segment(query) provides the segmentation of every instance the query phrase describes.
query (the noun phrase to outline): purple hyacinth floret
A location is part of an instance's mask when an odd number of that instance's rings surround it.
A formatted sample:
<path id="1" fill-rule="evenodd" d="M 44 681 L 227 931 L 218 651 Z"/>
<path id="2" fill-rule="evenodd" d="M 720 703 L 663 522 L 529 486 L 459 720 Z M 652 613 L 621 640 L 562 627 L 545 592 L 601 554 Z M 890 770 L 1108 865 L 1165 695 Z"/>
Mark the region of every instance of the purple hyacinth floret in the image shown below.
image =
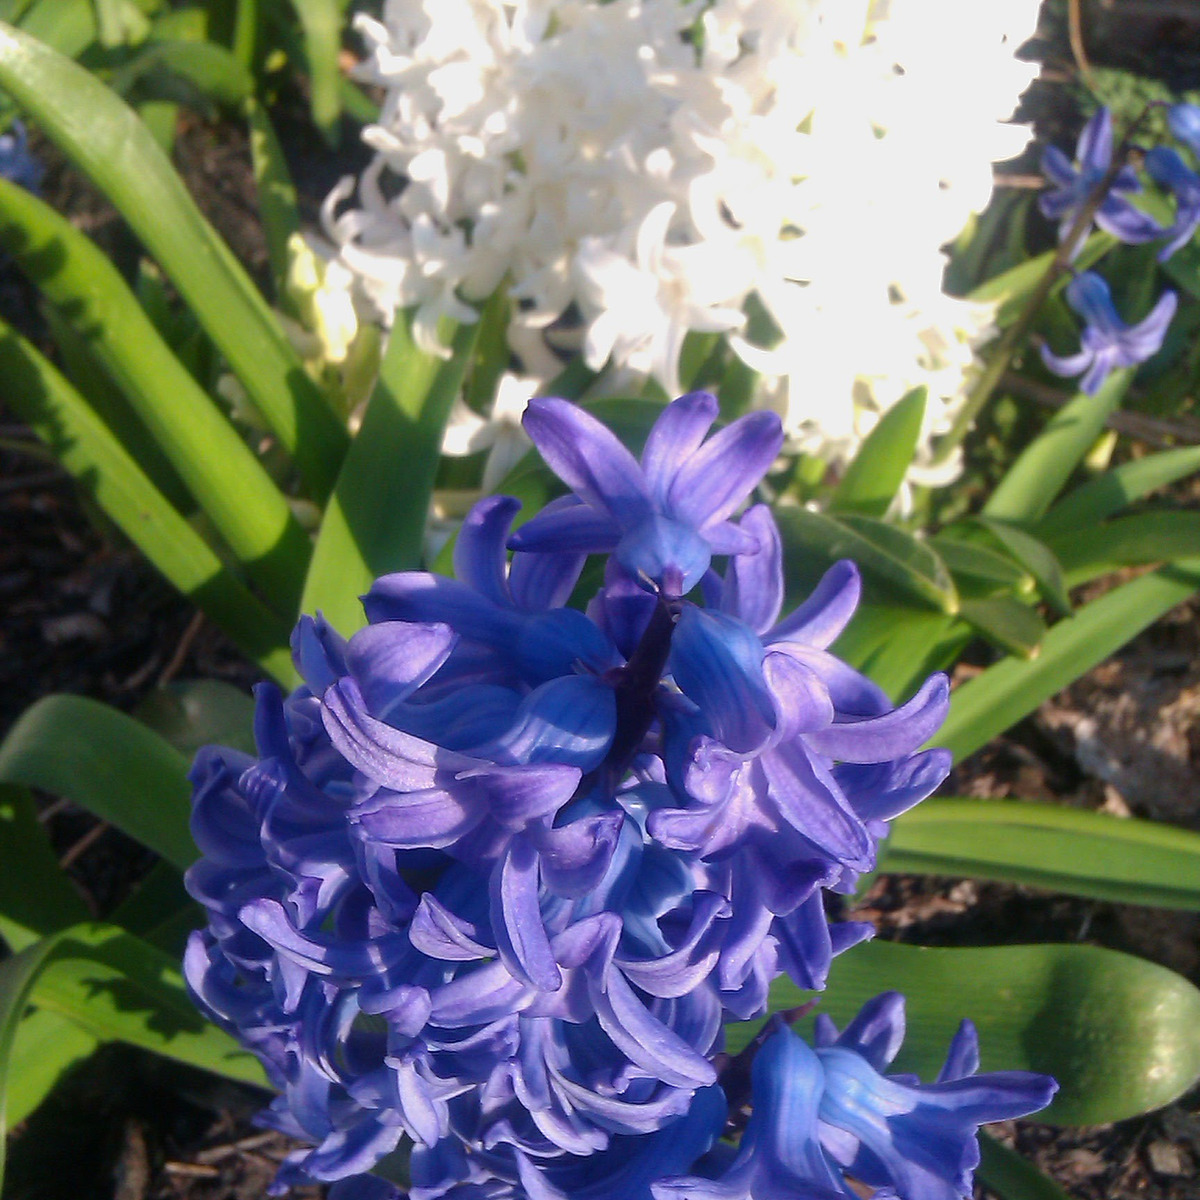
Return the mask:
<path id="1" fill-rule="evenodd" d="M 723 1146 L 696 1164 L 705 1174 L 661 1179 L 652 1187 L 653 1200 L 856 1200 L 864 1193 L 851 1187 L 847 1177 L 874 1190 L 875 1200 L 955 1200 L 972 1195 L 973 1173 L 980 1159 L 976 1135 L 980 1124 L 1019 1117 L 1047 1106 L 1058 1087 L 1050 1077 L 1027 1072 L 1001 1072 L 978 1075 L 978 1040 L 972 1023 L 964 1021 L 952 1041 L 936 1083 L 922 1084 L 912 1076 L 884 1074 L 902 1044 L 905 1028 L 903 997 L 893 991 L 869 1001 L 840 1036 L 828 1016 L 818 1016 L 813 1048 L 780 1022 L 755 1057 L 752 1070 L 753 1112 L 735 1155 Z"/>
<path id="2" fill-rule="evenodd" d="M 1185 144 L 1200 157 L 1200 106 L 1187 103 L 1178 103 L 1169 107 L 1167 113 L 1168 126 L 1174 137 Z"/>
<path id="3" fill-rule="evenodd" d="M 1167 240 L 1157 257 L 1163 263 L 1191 239 L 1200 223 L 1200 177 L 1186 165 L 1178 152 L 1171 148 L 1158 146 L 1150 149 L 1145 158 L 1146 170 L 1157 183 L 1171 191 L 1176 201 L 1176 214 L 1172 225 L 1163 232 Z"/>
<path id="4" fill-rule="evenodd" d="M 34 194 L 39 194 L 45 171 L 44 164 L 29 151 L 27 132 L 22 122 L 14 121 L 8 130 L 0 135 L 0 175 Z"/>
<path id="5" fill-rule="evenodd" d="M 337 1182 L 337 1200 L 392 1200 L 400 1193 L 370 1173 L 411 1142 L 410 1200 L 651 1200 L 654 1185 L 705 1162 L 731 1118 L 720 1072 L 724 1022 L 765 1016 L 773 981 L 823 988 L 832 958 L 872 932 L 865 924 L 828 921 L 822 899 L 872 869 L 889 820 L 933 791 L 950 767 L 946 752 L 921 749 L 946 714 L 947 682 L 938 674 L 900 707 L 829 650 L 857 606 L 860 578 L 851 563 L 835 564 L 805 603 L 783 615 L 783 549 L 769 509 L 743 506 L 778 451 L 778 422 L 746 417 L 705 440 L 717 412 L 713 397 L 692 394 L 663 409 L 639 465 L 604 428 L 563 401 L 534 402 L 529 425 L 551 464 L 574 490 L 512 535 L 518 501 L 491 496 L 471 510 L 456 544 L 454 580 L 419 571 L 381 577 L 363 599 L 368 624 L 346 640 L 319 617 L 300 620 L 291 647 L 304 684 L 287 698 L 267 684 L 257 691 L 257 757 L 208 746 L 194 764 L 193 830 L 203 855 L 185 879 L 209 920 L 189 941 L 184 972 L 198 1004 L 261 1059 L 280 1096 L 261 1119 L 307 1144 L 282 1164 L 274 1190 L 313 1180 Z M 589 554 L 609 554 L 601 583 L 582 610 L 570 607 Z"/>
<path id="6" fill-rule="evenodd" d="M 1127 325 L 1116 311 L 1109 286 L 1100 275 L 1090 271 L 1081 273 L 1068 284 L 1065 290 L 1067 302 L 1085 321 L 1080 352 L 1061 357 L 1042 345 L 1040 354 L 1047 368 L 1061 377 L 1083 376 L 1079 387 L 1088 395 L 1095 394 L 1111 372 L 1118 368 L 1135 366 L 1149 359 L 1160 349 L 1177 306 L 1177 294 L 1172 291 L 1164 292 L 1148 315 L 1139 323 Z"/>
<path id="7" fill-rule="evenodd" d="M 1113 130 L 1111 112 L 1103 106 L 1091 118 L 1080 135 L 1076 150 L 1077 168 L 1056 146 L 1048 146 L 1043 153 L 1041 167 L 1052 186 L 1039 197 L 1039 207 L 1046 217 L 1058 223 L 1060 241 L 1065 239 L 1079 214 L 1110 170 L 1113 156 Z M 1132 205 L 1126 196 L 1141 191 L 1141 184 L 1132 168 L 1126 165 L 1119 169 L 1094 215 L 1095 225 L 1128 244 L 1139 244 L 1155 240 L 1166 232 L 1155 220 Z M 1082 244 L 1081 239 L 1072 250 L 1072 256 Z"/>

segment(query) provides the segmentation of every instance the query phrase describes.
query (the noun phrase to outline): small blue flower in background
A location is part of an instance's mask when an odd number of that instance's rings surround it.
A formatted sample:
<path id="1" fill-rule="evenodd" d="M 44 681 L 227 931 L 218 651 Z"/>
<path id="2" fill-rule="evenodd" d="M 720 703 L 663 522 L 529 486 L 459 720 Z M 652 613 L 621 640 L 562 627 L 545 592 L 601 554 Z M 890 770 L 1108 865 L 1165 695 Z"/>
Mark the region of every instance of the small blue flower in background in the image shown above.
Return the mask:
<path id="1" fill-rule="evenodd" d="M 1194 153 L 1200 156 L 1200 106 L 1186 103 L 1180 103 L 1169 107 L 1167 115 L 1168 125 L 1172 134 L 1191 149 Z"/>
<path id="2" fill-rule="evenodd" d="M 1066 356 L 1056 355 L 1043 345 L 1040 353 L 1048 369 L 1059 376 L 1070 377 L 1082 374 L 1081 389 L 1090 395 L 1095 393 L 1114 369 L 1134 366 L 1149 359 L 1161 348 L 1168 327 L 1177 307 L 1177 294 L 1172 291 L 1165 292 L 1145 319 L 1134 325 L 1127 325 L 1116 312 L 1109 286 L 1103 278 L 1094 272 L 1082 272 L 1067 285 L 1065 292 L 1068 305 L 1086 321 L 1079 353 Z"/>
<path id="3" fill-rule="evenodd" d="M 1186 165 L 1180 155 L 1173 148 L 1158 146 L 1148 150 L 1145 160 L 1146 170 L 1157 183 L 1171 191 L 1176 201 L 1176 216 L 1171 226 L 1163 232 L 1168 242 L 1159 252 L 1158 261 L 1164 262 L 1192 237 L 1200 222 L 1200 177 Z"/>
<path id="4" fill-rule="evenodd" d="M 0 175 L 35 194 L 39 192 L 45 169 L 42 163 L 29 152 L 27 135 L 24 125 L 19 121 L 14 121 L 8 131 L 0 135 Z"/>
<path id="5" fill-rule="evenodd" d="M 785 974 L 800 988 L 823 988 L 831 959 L 871 933 L 869 925 L 827 921 L 823 892 L 848 891 L 873 864 L 888 820 L 930 794 L 950 768 L 944 751 L 920 749 L 946 715 L 948 682 L 936 675 L 901 707 L 828 650 L 858 604 L 859 576 L 851 563 L 835 564 L 808 600 L 786 616 L 780 535 L 765 505 L 737 514 L 779 451 L 779 420 L 754 413 L 707 437 L 718 411 L 714 397 L 694 393 L 664 408 L 639 463 L 601 424 L 562 400 L 534 401 L 527 420 L 533 440 L 572 492 L 510 535 L 518 501 L 491 496 L 468 515 L 455 551 L 455 580 L 415 571 L 383 577 L 363 599 L 368 625 L 346 641 L 320 618 L 302 617 L 292 643 L 304 685 L 287 697 L 265 684 L 256 693 L 257 758 L 208 746 L 194 763 L 193 829 L 203 856 L 185 877 L 209 924 L 191 937 L 183 969 L 197 1003 L 260 1058 L 281 1094 L 260 1120 L 309 1144 L 284 1161 L 272 1190 L 316 1180 L 337 1182 L 336 1200 L 395 1200 L 396 1191 L 368 1174 L 407 1137 L 413 1141 L 410 1200 L 645 1200 L 680 1195 L 850 1200 L 843 1169 L 907 1200 L 941 1200 L 969 1185 L 975 1126 L 1033 1108 L 1050 1085 L 994 1076 L 922 1087 L 884 1076 L 867 1026 L 899 1021 L 893 1006 L 810 1049 L 786 1031 L 770 1039 L 754 1066 L 756 1112 L 728 1178 L 709 1161 L 731 1115 L 720 1072 L 724 1022 L 765 1016 L 770 983 Z M 584 611 L 566 607 L 590 553 L 609 553 L 604 579 Z"/>
<path id="6" fill-rule="evenodd" d="M 1054 186 L 1039 196 L 1039 206 L 1045 217 L 1058 222 L 1060 240 L 1065 239 L 1077 216 L 1110 169 L 1113 155 L 1113 130 L 1111 112 L 1102 106 L 1089 121 L 1080 135 L 1076 152 L 1079 168 L 1074 167 L 1063 152 L 1055 146 L 1048 146 L 1042 155 L 1041 169 Z M 1096 225 L 1126 243 L 1135 244 L 1149 242 L 1163 235 L 1164 229 L 1148 215 L 1135 208 L 1125 196 L 1141 191 L 1141 184 L 1132 168 L 1126 165 L 1121 167 L 1094 215 Z M 1081 237 L 1072 254 L 1082 245 Z"/>

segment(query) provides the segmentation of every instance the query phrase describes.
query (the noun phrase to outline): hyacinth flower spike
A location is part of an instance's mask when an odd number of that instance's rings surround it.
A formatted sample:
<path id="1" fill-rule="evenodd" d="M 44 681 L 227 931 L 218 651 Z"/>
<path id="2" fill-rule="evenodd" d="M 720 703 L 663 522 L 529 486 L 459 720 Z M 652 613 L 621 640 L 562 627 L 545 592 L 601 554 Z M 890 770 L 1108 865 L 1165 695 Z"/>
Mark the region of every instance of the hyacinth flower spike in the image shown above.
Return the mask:
<path id="1" fill-rule="evenodd" d="M 785 972 L 804 988 L 822 987 L 831 957 L 870 932 L 866 925 L 827 922 L 821 888 L 847 888 L 872 862 L 887 820 L 932 790 L 948 765 L 943 752 L 920 750 L 946 711 L 946 680 L 936 675 L 901 707 L 828 650 L 858 602 L 858 572 L 837 564 L 803 605 L 783 616 L 782 545 L 766 507 L 736 515 L 779 449 L 779 422 L 759 413 L 708 437 L 718 411 L 712 397 L 696 393 L 663 409 L 639 462 L 592 418 L 554 399 L 531 406 L 530 433 L 573 492 L 509 537 L 518 501 L 490 496 L 470 513 L 456 547 L 454 581 L 412 571 L 379 579 L 364 599 L 368 625 L 346 641 L 318 617 L 300 619 L 292 650 L 305 683 L 286 698 L 269 685 L 257 691 L 257 757 L 209 747 L 196 757 L 193 826 L 204 857 L 188 871 L 187 886 L 209 917 L 189 943 L 184 972 L 198 1004 L 259 1057 L 282 1094 L 261 1120 L 310 1144 L 285 1161 L 272 1188 L 339 1180 L 338 1200 L 387 1200 L 389 1186 L 364 1176 L 406 1136 L 413 1141 L 411 1200 L 651 1200 L 655 1186 L 668 1195 L 851 1200 L 844 1172 L 915 1200 L 939 1200 L 973 1163 L 965 1144 L 978 1121 L 1027 1109 L 1004 1101 L 1000 1077 L 962 1081 L 974 1063 L 964 1034 L 941 1081 L 928 1089 L 881 1073 L 899 1041 L 893 1004 L 810 1050 L 788 1032 L 768 1042 L 754 1071 L 760 1103 L 739 1151 L 713 1146 L 729 1116 L 719 1077 L 722 1021 L 763 1016 L 771 983 Z M 589 552 L 612 552 L 586 611 L 566 607 Z"/>
<path id="2" fill-rule="evenodd" d="M 1053 186 L 1039 197 L 1039 206 L 1045 217 L 1058 222 L 1060 241 L 1066 238 L 1076 218 L 1110 170 L 1113 156 L 1113 130 L 1111 112 L 1102 106 L 1090 120 L 1080 135 L 1076 153 L 1078 168 L 1074 167 L 1061 150 L 1054 146 L 1045 148 L 1041 162 L 1042 170 Z M 1125 196 L 1141 191 L 1141 185 L 1133 169 L 1127 165 L 1120 168 L 1094 215 L 1094 221 L 1102 229 L 1128 244 L 1140 244 L 1161 237 L 1164 230 L 1153 218 L 1135 208 Z M 1083 244 L 1081 239 L 1072 254 Z"/>
<path id="3" fill-rule="evenodd" d="M 1116 311 L 1108 283 L 1095 272 L 1083 272 L 1068 284 L 1065 293 L 1068 305 L 1086 321 L 1080 352 L 1073 355 L 1059 356 L 1043 345 L 1040 353 L 1047 368 L 1059 376 L 1070 377 L 1082 374 L 1081 390 L 1090 395 L 1095 394 L 1111 372 L 1119 367 L 1132 367 L 1149 359 L 1160 349 L 1177 306 L 1177 294 L 1172 291 L 1165 292 L 1145 319 L 1135 325 L 1127 325 Z"/>
<path id="4" fill-rule="evenodd" d="M 1172 192 L 1176 202 L 1176 214 L 1174 222 L 1165 232 L 1167 243 L 1159 252 L 1157 261 L 1164 262 L 1192 237 L 1200 222 L 1200 177 L 1186 165 L 1180 155 L 1173 148 L 1158 146 L 1148 151 L 1145 160 L 1146 169 L 1155 181 Z"/>

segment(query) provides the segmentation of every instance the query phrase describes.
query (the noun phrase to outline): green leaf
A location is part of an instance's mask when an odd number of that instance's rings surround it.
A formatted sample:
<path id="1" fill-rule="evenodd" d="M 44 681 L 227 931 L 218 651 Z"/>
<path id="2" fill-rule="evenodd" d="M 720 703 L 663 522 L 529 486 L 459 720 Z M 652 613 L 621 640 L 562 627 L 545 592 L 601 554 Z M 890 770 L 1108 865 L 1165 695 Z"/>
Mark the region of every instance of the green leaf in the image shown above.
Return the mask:
<path id="1" fill-rule="evenodd" d="M 0 861 L 6 865 L 0 873 L 0 934 L 11 950 L 19 952 L 45 935 L 87 918 L 87 909 L 59 865 L 42 825 L 37 818 L 36 808 L 26 788 L 12 783 L 0 783 Z"/>
<path id="2" fill-rule="evenodd" d="M 6 1156 L 6 1136 L 8 1129 L 7 1103 L 12 1067 L 13 1047 L 37 977 L 63 934 L 37 942 L 0 963 L 0 1185 L 3 1181 Z"/>
<path id="3" fill-rule="evenodd" d="M 929 543 L 938 554 L 957 581 L 964 576 L 971 581 L 1028 594 L 1036 587 L 1034 578 L 1008 556 L 954 536 L 956 526 L 930 538 Z"/>
<path id="4" fill-rule="evenodd" d="M 59 1014 L 35 1008 L 22 1018 L 17 1028 L 8 1069 L 7 1120 L 10 1127 L 15 1126 L 32 1114 L 50 1092 L 72 1067 L 92 1054 L 99 1044 L 96 1038 Z"/>
<path id="5" fill-rule="evenodd" d="M 1044 538 L 1059 532 L 1066 533 L 1101 521 L 1148 494 L 1200 470 L 1200 446 L 1164 451 L 1125 463 L 1105 472 L 1095 479 L 1079 487 L 1057 502 L 1039 523 L 1035 532 Z"/>
<path id="6" fill-rule="evenodd" d="M 39 1007 L 62 1015 L 99 1040 L 125 1042 L 239 1081 L 265 1087 L 266 1082 L 260 1064 L 228 1035 L 202 1017 L 187 993 L 176 960 L 121 929 L 105 924 L 77 925 L 54 937 L 52 949 L 39 965 L 29 997 Z"/>
<path id="7" fill-rule="evenodd" d="M 43 305 L 43 311 L 66 375 L 81 398 L 86 396 L 88 405 L 173 507 L 182 512 L 194 510 L 194 501 L 177 472 L 116 384 L 96 359 L 83 335 L 52 305 Z"/>
<path id="8" fill-rule="evenodd" d="M 187 778 L 188 761 L 156 734 L 132 718 L 95 701 L 67 694 L 45 697 L 23 713 L 0 746 L 0 781 L 38 788 L 66 798 L 110 822 L 181 869 L 195 861 L 198 853 L 189 831 L 190 787 Z"/>
<path id="9" fill-rule="evenodd" d="M 912 463 L 926 408 L 927 390 L 923 385 L 909 392 L 882 416 L 849 465 L 829 501 L 830 511 L 859 513 L 871 517 L 883 517 Z"/>
<path id="10" fill-rule="evenodd" d="M 1200 588 L 1200 557 L 1166 565 L 1106 594 L 1077 611 L 1072 619 L 1058 623 L 1046 634 L 1039 659 L 1031 662 L 1010 658 L 993 665 L 952 692 L 949 716 L 932 743 L 949 749 L 959 761 L 1034 710 L 1040 704 L 1136 636 L 1143 629 Z"/>
<path id="11" fill-rule="evenodd" d="M 981 1157 L 976 1177 L 1002 1200 L 1071 1200 L 1067 1193 L 1056 1183 L 1018 1153 L 981 1130 L 979 1137 Z"/>
<path id="12" fill-rule="evenodd" d="M 880 871 L 988 878 L 1117 903 L 1200 911 L 1200 834 L 1174 826 L 1061 806 L 1023 801 L 933 798 L 895 820 L 881 856 Z"/>
<path id="13" fill-rule="evenodd" d="M 288 242 L 291 236 L 299 232 L 300 224 L 296 192 L 282 149 L 266 111 L 257 101 L 250 101 L 246 109 L 259 212 L 263 225 L 274 288 L 276 302 L 287 308 L 287 281 L 289 266 Z"/>
<path id="14" fill-rule="evenodd" d="M 291 0 L 300 22 L 310 80 L 310 103 L 314 123 L 332 145 L 337 143 L 337 124 L 341 114 L 340 72 L 338 62 L 341 40 L 342 16 L 336 0 Z"/>
<path id="15" fill-rule="evenodd" d="M 1102 524 L 1085 526 L 1056 536 L 1050 542 L 1062 562 L 1068 584 L 1074 586 L 1123 567 L 1174 560 L 1200 553 L 1200 513 L 1185 511 L 1157 511 L 1124 516 Z"/>
<path id="16" fill-rule="evenodd" d="M 1025 449 L 997 486 L 981 511 L 985 517 L 1011 522 L 1031 522 L 1040 518 L 1104 429 L 1105 421 L 1118 406 L 1133 379 L 1133 369 L 1125 368 L 1113 372 L 1094 396 L 1080 394 L 1052 417 L 1039 437 Z"/>
<path id="17" fill-rule="evenodd" d="M 178 958 L 182 957 L 186 934 L 181 938 L 176 936 L 178 926 L 184 925 L 187 933 L 206 924 L 206 913 L 186 894 L 180 872 L 170 863 L 159 861 L 107 918 L 109 923 L 122 928 Z"/>
<path id="18" fill-rule="evenodd" d="M 813 554 L 820 555 L 828 564 L 843 558 L 853 559 L 863 571 L 899 588 L 946 614 L 952 615 L 958 610 L 958 598 L 954 584 L 942 560 L 929 546 L 902 530 L 873 519 L 849 514 L 836 517 L 800 508 L 779 508 L 775 513 L 783 541 L 785 558 L 789 569 L 796 559 L 808 558 L 810 570 Z"/>
<path id="19" fill-rule="evenodd" d="M 270 673 L 287 685 L 297 679 L 288 649 L 289 623 L 269 611 L 220 561 L 214 552 L 155 487 L 90 408 L 37 351 L 0 321 L 0 376 L 7 384 L 6 401 L 53 451 L 69 473 L 173 585 L 190 598 Z"/>
<path id="20" fill-rule="evenodd" d="M 300 611 L 321 611 L 334 627 L 348 637 L 364 623 L 359 596 L 382 574 L 415 568 L 420 564 L 426 521 L 446 421 L 472 353 L 479 323 L 459 327 L 453 336 L 451 357 L 443 359 L 421 352 L 412 340 L 412 312 L 397 314 L 377 383 L 327 509 L 317 541 Z"/>
<path id="21" fill-rule="evenodd" d="M 64 218 L 22 188 L 0 178 L 0 243 L 75 327 L 99 362 L 119 384 L 147 429 L 232 550 L 268 592 L 290 607 L 298 597 L 308 554 L 308 540 L 278 488 L 226 418 L 165 344 L 108 258 Z"/>
<path id="22" fill-rule="evenodd" d="M 969 293 L 968 300 L 998 304 L 995 322 L 1002 329 L 1013 323 L 1052 263 L 1057 251 L 1051 250 L 1027 260 L 984 283 Z M 1110 234 L 1096 231 L 1087 239 L 1072 264 L 1076 271 L 1086 270 L 1117 244 L 1119 240 Z M 1057 294 L 1072 277 L 1065 273 L 1051 291 L 1051 295 Z"/>
<path id="23" fill-rule="evenodd" d="M 273 315 L 238 262 L 197 209 L 165 155 L 131 109 L 88 72 L 22 32 L 0 23 L 0 83 L 64 152 L 107 195 L 172 280 L 231 365 L 251 399 L 269 423 L 320 500 L 331 489 L 348 442 L 347 433 L 304 370 Z"/>
<path id="24" fill-rule="evenodd" d="M 1114 951 L 1078 944 L 1027 945 L 985 948 L 931 948 L 876 941 L 836 958 L 818 1008 L 844 1027 L 868 998 L 893 989 L 907 996 L 907 1037 L 892 1069 L 934 1080 L 961 1019 L 970 1018 L 979 1029 L 982 1071 L 1031 1070 L 1054 1075 L 1061 1087 L 1053 1105 L 1035 1118 L 1062 1124 L 1098 1124 L 1125 1119 L 1165 1105 L 1193 1086 L 1200 1074 L 1200 991 L 1182 977 L 1158 965 Z M 771 987 L 771 1011 L 792 1008 L 810 998 L 784 978 Z M 748 1043 L 759 1023 L 728 1026 L 727 1048 L 733 1053 Z M 811 1034 L 811 1015 L 796 1026 L 805 1035 Z"/>
<path id="25" fill-rule="evenodd" d="M 255 701 L 242 690 L 222 681 L 210 679 L 172 683 L 147 694 L 134 711 L 134 716 L 190 760 L 201 746 L 212 744 L 224 745 L 252 755 L 257 753 L 253 727 Z"/>
<path id="26" fill-rule="evenodd" d="M 1007 595 L 973 599 L 962 599 L 960 606 L 961 617 L 997 646 L 1025 659 L 1035 658 L 1048 628 L 1035 610 Z"/>
<path id="27" fill-rule="evenodd" d="M 905 607 L 864 602 L 860 605 L 848 627 L 834 644 L 833 652 L 867 675 L 895 701 L 905 700 L 916 691 L 932 671 L 945 669 L 955 661 L 974 635 L 972 628 L 960 619 L 922 607 Z M 793 605 L 803 597 L 788 598 Z"/>
<path id="28" fill-rule="evenodd" d="M 974 521 L 984 529 L 1010 553 L 1032 576 L 1042 597 L 1059 615 L 1070 616 L 1072 611 L 1061 564 L 1049 546 L 1043 541 L 1022 529 L 1002 520 L 979 516 Z"/>
<path id="29" fill-rule="evenodd" d="M 111 87 L 123 95 L 139 80 L 173 76 L 181 78 L 203 96 L 227 108 L 237 108 L 253 93 L 253 76 L 228 50 L 211 42 L 155 39 L 123 66 L 112 78 Z"/>

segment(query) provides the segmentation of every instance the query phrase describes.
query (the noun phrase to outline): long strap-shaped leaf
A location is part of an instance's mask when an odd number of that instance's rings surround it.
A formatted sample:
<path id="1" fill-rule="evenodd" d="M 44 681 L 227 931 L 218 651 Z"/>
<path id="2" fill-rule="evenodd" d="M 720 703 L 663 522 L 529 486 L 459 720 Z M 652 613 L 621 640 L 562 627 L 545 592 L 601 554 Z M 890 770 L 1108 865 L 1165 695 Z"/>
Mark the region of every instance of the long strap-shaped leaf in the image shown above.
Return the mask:
<path id="1" fill-rule="evenodd" d="M 74 163 L 108 196 L 174 283 L 220 349 L 320 500 L 332 489 L 348 435 L 307 375 L 268 307 L 239 264 L 196 207 L 171 164 L 134 112 L 89 72 L 20 31 L 0 22 L 0 83 Z"/>
<path id="2" fill-rule="evenodd" d="M 934 798 L 896 819 L 881 858 L 879 870 L 996 879 L 1115 902 L 1200 911 L 1200 834 L 1166 824 L 1053 805 L 1022 801 Z"/>
<path id="3" fill-rule="evenodd" d="M 1094 396 L 1080 394 L 1052 418 L 1038 438 L 1026 448 L 993 491 L 982 511 L 986 517 L 1009 521 L 1035 521 L 1041 517 L 1104 428 L 1104 422 L 1120 403 L 1133 378 L 1133 369 L 1125 368 L 1113 372 Z"/>
<path id="4" fill-rule="evenodd" d="M 230 1078 L 262 1086 L 266 1082 L 258 1062 L 222 1031 L 202 1018 L 187 994 L 175 961 L 124 931 L 110 925 L 86 924 L 72 927 L 39 942 L 0 963 L 0 1181 L 3 1177 L 7 1098 L 15 1042 L 28 1004 L 58 1015 L 98 1041 L 120 1040 Z"/>
<path id="5" fill-rule="evenodd" d="M 11 950 L 20 951 L 44 936 L 87 918 L 86 907 L 59 866 L 43 827 L 38 821 L 33 800 L 24 786 L 0 782 L 0 863 L 6 864 L 0 871 L 0 933 Z"/>
<path id="6" fill-rule="evenodd" d="M 227 419 L 170 350 L 109 260 L 70 223 L 24 189 L 0 179 L 0 243 L 73 324 L 119 384 L 151 434 L 239 560 L 287 613 L 298 596 L 308 560 L 308 540 L 279 489 Z"/>
<path id="7" fill-rule="evenodd" d="M 35 981 L 30 998 L 41 1008 L 61 1014 L 98 1039 L 123 1041 L 236 1080 L 264 1086 L 266 1082 L 260 1064 L 225 1033 L 202 1016 L 187 993 L 176 960 L 124 930 L 104 923 L 75 926 L 57 936 L 54 954 L 45 961 Z"/>
<path id="8" fill-rule="evenodd" d="M 106 819 L 181 869 L 193 863 L 198 853 L 189 831 L 190 789 L 187 779 L 187 760 L 156 734 L 121 712 L 95 701 L 78 696 L 58 695 L 44 698 L 25 711 L 0 745 L 0 781 L 35 787 L 66 797 L 96 815 Z"/>
<path id="9" fill-rule="evenodd" d="M 413 342 L 410 325 L 413 313 L 397 313 L 377 383 L 327 509 L 314 552 L 300 611 L 321 611 L 334 626 L 348 636 L 364 622 L 358 598 L 380 574 L 416 568 L 421 562 L 423 536 L 445 424 L 478 335 L 478 323 L 460 327 L 453 337 L 451 358 L 443 359 L 421 352 Z"/>
<path id="10" fill-rule="evenodd" d="M 983 1071 L 1026 1069 L 1052 1074 L 1061 1086 L 1053 1106 L 1038 1118 L 1065 1124 L 1095 1124 L 1124 1119 L 1165 1105 L 1193 1086 L 1200 1075 L 1200 991 L 1184 978 L 1156 964 L 1119 952 L 1078 944 L 1024 945 L 982 948 L 932 948 L 873 941 L 835 959 L 826 991 L 815 998 L 782 978 L 771 987 L 771 1011 L 787 1010 L 811 998 L 843 1028 L 866 999 L 893 989 L 907 996 L 907 1037 L 893 1069 L 935 1078 L 951 1038 L 964 1016 L 979 1028 Z M 759 1023 L 728 1026 L 727 1048 L 734 1052 L 749 1042 Z M 807 1033 L 812 1017 L 799 1027 Z"/>
<path id="11" fill-rule="evenodd" d="M 949 716 L 932 743 L 949 749 L 959 761 L 1033 711 L 1038 705 L 1121 647 L 1163 614 L 1200 589 L 1200 558 L 1191 558 L 1166 565 L 1108 593 L 1077 611 L 1074 617 L 1057 623 L 1045 637 L 1039 657 L 1034 662 L 1009 658 L 991 666 L 952 693 Z"/>
<path id="12" fill-rule="evenodd" d="M 296 677 L 287 647 L 288 623 L 267 610 L 224 564 L 158 490 L 80 396 L 34 348 L 0 321 L 0 377 L 6 381 L 5 400 L 53 450 L 64 466 L 168 580 L 202 609 L 246 651 L 281 682 L 292 683 Z"/>
<path id="13" fill-rule="evenodd" d="M 94 1036 L 58 1013 L 37 1009 L 27 1013 L 19 1022 L 9 1063 L 6 1113 L 8 1124 L 14 1126 L 26 1119 L 41 1103 L 66 1072 L 96 1049 L 99 1043 Z"/>

